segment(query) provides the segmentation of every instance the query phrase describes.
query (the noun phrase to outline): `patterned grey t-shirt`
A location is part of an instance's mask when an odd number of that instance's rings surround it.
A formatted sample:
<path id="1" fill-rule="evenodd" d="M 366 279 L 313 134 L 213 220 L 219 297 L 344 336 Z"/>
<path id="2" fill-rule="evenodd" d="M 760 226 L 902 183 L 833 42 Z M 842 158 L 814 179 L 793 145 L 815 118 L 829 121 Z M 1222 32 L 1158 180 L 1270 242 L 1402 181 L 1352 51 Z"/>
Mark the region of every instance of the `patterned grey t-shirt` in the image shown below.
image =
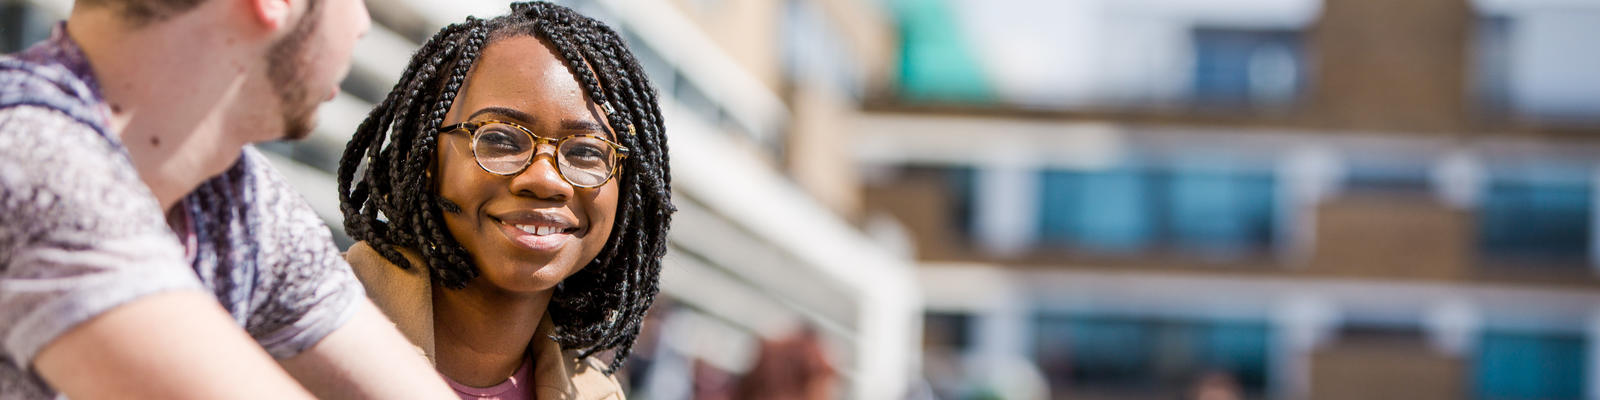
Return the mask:
<path id="1" fill-rule="evenodd" d="M 331 240 L 329 232 L 302 199 L 253 147 L 245 147 L 231 169 L 199 186 L 176 206 L 179 235 L 175 235 L 153 195 L 139 178 L 116 136 L 102 134 L 106 111 L 83 54 L 58 26 L 52 38 L 16 55 L 0 58 L 9 69 L 0 69 L 0 103 L 11 105 L 0 109 L 0 399 L 44 399 L 57 395 L 30 369 L 39 349 L 74 326 L 120 305 L 147 295 L 173 290 L 202 290 L 211 292 L 236 321 L 272 355 L 284 359 L 305 350 L 346 322 L 363 291 Z M 93 107 L 51 106 L 48 96 L 29 96 L 30 91 L 58 91 Z"/>

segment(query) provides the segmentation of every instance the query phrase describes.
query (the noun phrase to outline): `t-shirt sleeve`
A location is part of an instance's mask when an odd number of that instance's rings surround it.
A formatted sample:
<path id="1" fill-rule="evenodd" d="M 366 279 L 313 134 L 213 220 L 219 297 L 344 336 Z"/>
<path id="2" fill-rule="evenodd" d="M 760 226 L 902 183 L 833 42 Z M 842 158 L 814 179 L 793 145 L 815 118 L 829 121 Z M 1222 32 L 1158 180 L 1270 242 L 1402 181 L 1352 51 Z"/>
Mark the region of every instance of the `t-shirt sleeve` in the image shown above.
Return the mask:
<path id="1" fill-rule="evenodd" d="M 279 358 L 291 357 L 309 348 L 347 322 L 364 293 L 353 272 L 332 240 L 329 229 L 308 204 L 254 147 L 246 146 L 236 170 L 248 176 L 244 180 L 252 193 L 249 206 L 251 230 L 259 241 L 257 288 L 251 293 L 252 303 L 257 305 L 247 320 L 246 329 L 272 355 Z"/>
<path id="2" fill-rule="evenodd" d="M 143 296 L 171 290 L 200 290 L 200 283 L 185 260 L 183 249 L 167 226 L 157 201 L 138 177 L 127 157 L 91 128 L 53 110 L 28 106 L 0 109 L 0 350 L 6 362 L 26 371 L 40 349 L 71 328 L 102 313 Z"/>

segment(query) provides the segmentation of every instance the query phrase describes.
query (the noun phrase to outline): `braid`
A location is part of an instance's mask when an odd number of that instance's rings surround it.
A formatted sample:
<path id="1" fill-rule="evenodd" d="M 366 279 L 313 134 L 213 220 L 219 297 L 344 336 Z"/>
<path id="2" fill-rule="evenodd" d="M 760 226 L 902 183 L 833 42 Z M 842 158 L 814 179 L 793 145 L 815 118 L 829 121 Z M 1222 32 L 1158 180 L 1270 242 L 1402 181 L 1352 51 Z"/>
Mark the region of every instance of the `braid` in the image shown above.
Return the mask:
<path id="1" fill-rule="evenodd" d="M 486 33 L 482 19 L 469 18 L 466 22 L 446 27 L 424 44 L 413 57 L 400 81 L 385 99 L 377 105 L 359 127 L 342 156 L 338 173 L 342 212 L 345 216 L 346 229 L 353 238 L 366 241 L 387 259 L 404 268 L 413 266 L 396 248 L 413 248 L 420 252 L 429 265 L 471 265 L 469 254 L 446 233 L 438 205 L 442 201 L 434 190 L 431 170 L 438 140 L 434 134 L 485 42 Z M 475 268 L 430 268 L 430 275 L 447 286 L 459 288 L 478 273 Z M 368 163 L 359 185 L 352 186 L 353 177 L 364 157 Z M 449 64 L 444 75 L 439 66 Z M 389 143 L 385 146 L 385 132 Z"/>
<path id="2" fill-rule="evenodd" d="M 419 49 L 388 96 L 376 105 L 356 131 L 341 158 L 338 173 L 341 208 L 350 237 L 365 241 L 401 269 L 413 266 L 398 250 L 406 247 L 419 252 L 434 281 L 448 288 L 460 289 L 480 274 L 470 254 L 449 233 L 444 223 L 443 212 L 459 212 L 460 207 L 439 196 L 431 171 L 436 168 L 437 131 L 484 47 L 501 39 L 520 36 L 539 37 L 558 55 L 588 97 L 603 110 L 615 141 L 632 150 L 619 167 L 619 201 L 610 238 L 593 261 L 557 285 L 548 312 L 557 328 L 551 338 L 586 357 L 605 351 L 617 352 L 605 372 L 615 372 L 628 357 L 643 320 L 659 289 L 658 281 L 670 217 L 673 211 L 664 124 L 654 88 L 619 34 L 607 26 L 567 8 L 543 2 L 512 3 L 512 13 L 488 20 L 470 19 L 442 29 Z"/>
<path id="3" fill-rule="evenodd" d="M 592 23 L 590 32 L 584 32 L 579 40 L 593 53 L 601 55 L 590 62 L 605 74 L 600 74 L 606 98 L 625 100 L 620 110 L 622 118 L 612 117 L 613 125 L 620 125 L 623 120 L 645 122 L 645 126 L 654 126 L 659 110 L 641 103 L 641 94 L 651 92 L 647 86 L 639 86 L 628 75 L 643 76 L 642 69 L 636 69 L 638 63 L 627 53 L 619 35 L 598 23 Z M 638 161 L 642 171 L 663 171 L 657 179 L 637 179 L 628 181 L 631 207 L 621 210 L 627 220 L 623 225 L 631 225 L 635 216 L 644 217 L 647 223 L 667 224 L 670 207 L 646 213 L 640 208 L 648 202 L 643 198 L 647 193 L 660 193 L 666 189 L 665 175 L 665 162 L 654 157 L 664 153 L 660 143 L 647 134 L 644 139 L 631 141 L 629 145 L 642 150 Z M 625 296 L 621 303 L 629 307 L 621 313 L 627 315 L 643 315 L 657 292 L 655 277 L 659 275 L 660 263 L 643 263 L 646 268 L 630 269 L 621 281 L 624 286 L 639 289 L 619 291 Z M 658 260 L 665 254 L 665 232 L 637 230 L 622 242 L 632 244 L 628 250 L 634 262 L 653 259 Z M 602 347 L 618 346 L 621 360 L 631 349 L 631 337 L 613 336 Z M 626 332 L 637 332 L 641 319 L 624 319 L 619 329 Z M 614 126 L 619 131 L 625 131 L 628 126 Z"/>

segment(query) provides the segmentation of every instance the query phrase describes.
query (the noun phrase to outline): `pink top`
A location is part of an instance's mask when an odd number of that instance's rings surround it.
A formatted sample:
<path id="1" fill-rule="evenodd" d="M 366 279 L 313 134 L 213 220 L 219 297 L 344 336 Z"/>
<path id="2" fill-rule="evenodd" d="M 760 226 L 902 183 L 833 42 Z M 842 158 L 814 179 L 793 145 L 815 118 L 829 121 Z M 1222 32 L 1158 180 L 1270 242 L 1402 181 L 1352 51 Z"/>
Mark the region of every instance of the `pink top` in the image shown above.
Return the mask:
<path id="1" fill-rule="evenodd" d="M 484 388 L 473 387 L 456 382 L 448 377 L 444 377 L 445 381 L 449 384 L 462 400 L 532 400 L 532 357 L 525 359 L 523 364 L 505 381 L 490 387 Z"/>

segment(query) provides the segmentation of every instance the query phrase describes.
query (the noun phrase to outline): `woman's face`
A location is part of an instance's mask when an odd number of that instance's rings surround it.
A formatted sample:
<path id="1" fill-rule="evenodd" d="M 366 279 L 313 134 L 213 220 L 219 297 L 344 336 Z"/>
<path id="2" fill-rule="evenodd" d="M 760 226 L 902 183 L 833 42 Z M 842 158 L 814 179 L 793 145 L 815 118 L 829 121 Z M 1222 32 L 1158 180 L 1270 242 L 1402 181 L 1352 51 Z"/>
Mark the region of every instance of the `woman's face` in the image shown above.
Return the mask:
<path id="1" fill-rule="evenodd" d="M 496 175 L 483 170 L 474 159 L 470 135 L 456 133 L 439 135 L 437 167 L 439 194 L 462 208 L 460 213 L 443 212 L 449 233 L 471 253 L 483 279 L 475 279 L 469 286 L 484 285 L 511 293 L 533 293 L 548 290 L 592 261 L 605 245 L 612 229 L 618 201 L 619 176 L 596 188 L 577 188 L 564 181 L 554 164 L 554 144 L 540 144 L 531 165 L 516 175 Z M 539 136 L 554 139 L 580 134 L 598 135 L 616 141 L 603 114 L 587 95 L 561 58 L 536 37 L 514 36 L 490 43 L 482 52 L 445 119 L 445 125 L 471 121 L 496 120 L 518 123 Z"/>

